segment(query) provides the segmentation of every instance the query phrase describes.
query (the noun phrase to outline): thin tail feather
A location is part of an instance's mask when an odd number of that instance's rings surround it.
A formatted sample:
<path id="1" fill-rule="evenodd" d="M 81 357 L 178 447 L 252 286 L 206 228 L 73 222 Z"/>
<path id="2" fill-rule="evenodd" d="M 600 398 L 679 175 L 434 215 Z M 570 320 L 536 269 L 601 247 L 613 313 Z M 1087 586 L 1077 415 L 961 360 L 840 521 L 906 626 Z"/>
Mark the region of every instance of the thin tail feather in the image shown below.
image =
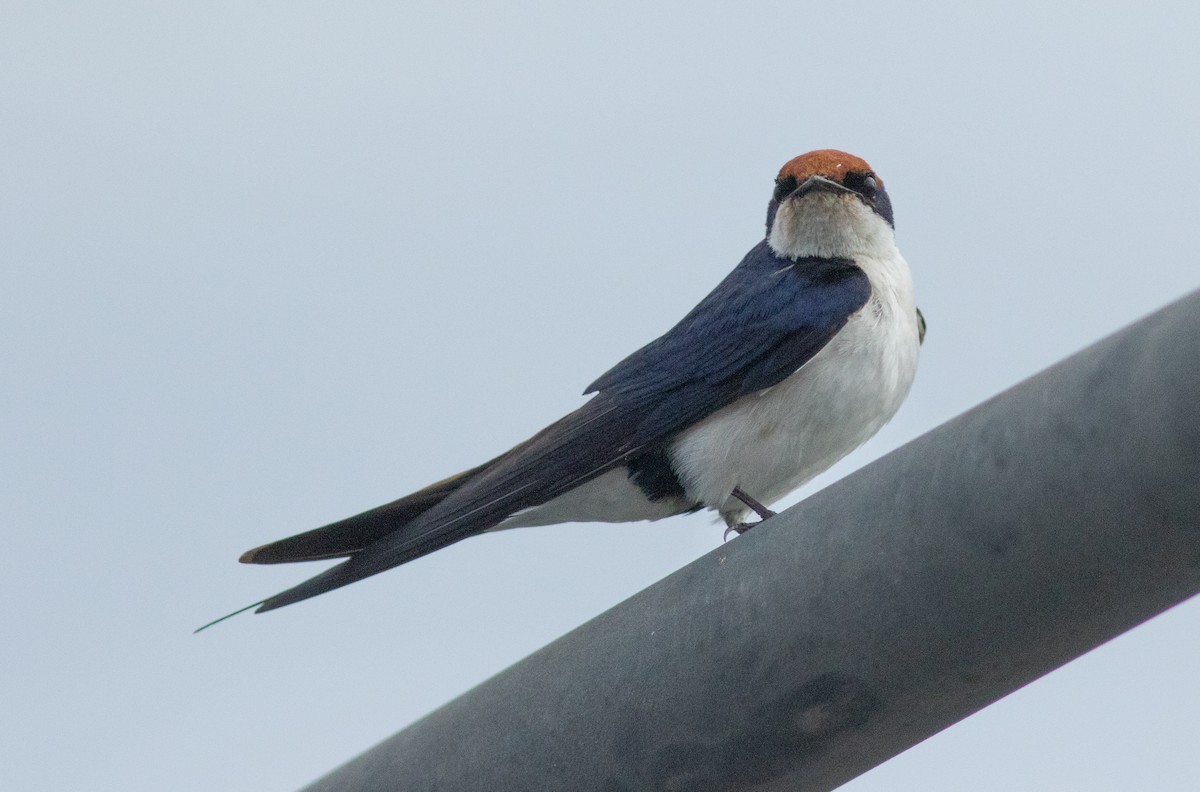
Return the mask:
<path id="1" fill-rule="evenodd" d="M 192 634 L 196 634 L 230 618 L 251 609 L 261 605 L 266 601 L 260 601 L 241 608 L 214 620 L 194 630 Z"/>

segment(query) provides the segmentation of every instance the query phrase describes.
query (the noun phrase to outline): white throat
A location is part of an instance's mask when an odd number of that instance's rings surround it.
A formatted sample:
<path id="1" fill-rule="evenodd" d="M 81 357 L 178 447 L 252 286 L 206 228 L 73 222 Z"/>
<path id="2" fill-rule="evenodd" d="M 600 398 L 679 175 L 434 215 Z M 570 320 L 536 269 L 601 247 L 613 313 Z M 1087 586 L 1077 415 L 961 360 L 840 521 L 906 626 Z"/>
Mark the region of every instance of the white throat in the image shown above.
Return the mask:
<path id="1" fill-rule="evenodd" d="M 778 207 L 768 238 L 768 244 L 778 256 L 793 259 L 804 257 L 834 258 L 885 257 L 895 249 L 894 234 L 890 225 L 854 195 L 822 192 L 807 195 L 798 199 L 786 200 Z"/>

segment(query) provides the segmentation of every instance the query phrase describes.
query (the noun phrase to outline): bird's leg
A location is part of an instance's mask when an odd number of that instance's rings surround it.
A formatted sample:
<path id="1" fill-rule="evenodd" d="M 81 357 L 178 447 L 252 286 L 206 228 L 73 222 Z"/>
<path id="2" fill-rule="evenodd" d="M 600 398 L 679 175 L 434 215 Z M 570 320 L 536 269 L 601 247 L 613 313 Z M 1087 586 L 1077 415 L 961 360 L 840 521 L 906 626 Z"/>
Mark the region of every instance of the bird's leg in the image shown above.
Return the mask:
<path id="1" fill-rule="evenodd" d="M 775 516 L 776 513 L 765 506 L 749 495 L 742 491 L 739 487 L 735 487 L 731 493 L 732 497 L 736 498 L 741 501 L 758 515 L 763 520 Z"/>
<path id="2" fill-rule="evenodd" d="M 760 517 L 760 521 L 755 523 L 740 522 L 727 528 L 723 539 L 727 539 L 730 532 L 735 532 L 740 535 L 763 521 L 777 514 L 743 491 L 739 487 L 735 487 L 730 495 L 739 500 L 752 510 Z"/>

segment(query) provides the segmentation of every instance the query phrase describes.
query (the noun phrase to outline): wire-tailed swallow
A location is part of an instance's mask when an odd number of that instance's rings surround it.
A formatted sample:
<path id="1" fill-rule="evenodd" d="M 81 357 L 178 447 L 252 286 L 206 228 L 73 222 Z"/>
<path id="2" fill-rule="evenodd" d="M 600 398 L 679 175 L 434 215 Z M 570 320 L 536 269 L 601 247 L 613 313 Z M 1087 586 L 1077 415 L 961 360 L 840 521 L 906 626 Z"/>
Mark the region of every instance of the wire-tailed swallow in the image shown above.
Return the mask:
<path id="1" fill-rule="evenodd" d="M 766 506 L 826 469 L 870 437 L 894 415 L 912 384 L 925 325 L 915 305 L 909 268 L 895 245 L 892 207 L 881 178 L 860 158 L 835 150 L 817 150 L 792 159 L 779 172 L 768 207 L 765 236 L 715 289 L 671 330 L 624 359 L 587 388 L 587 403 L 497 458 L 363 514 L 247 551 L 243 563 L 268 564 L 339 558 L 347 560 L 296 586 L 256 604 L 260 612 L 291 604 L 384 571 L 471 536 L 498 529 L 569 522 L 654 520 L 703 509 L 716 510 L 733 530 L 743 530 L 749 510 L 768 517 Z"/>

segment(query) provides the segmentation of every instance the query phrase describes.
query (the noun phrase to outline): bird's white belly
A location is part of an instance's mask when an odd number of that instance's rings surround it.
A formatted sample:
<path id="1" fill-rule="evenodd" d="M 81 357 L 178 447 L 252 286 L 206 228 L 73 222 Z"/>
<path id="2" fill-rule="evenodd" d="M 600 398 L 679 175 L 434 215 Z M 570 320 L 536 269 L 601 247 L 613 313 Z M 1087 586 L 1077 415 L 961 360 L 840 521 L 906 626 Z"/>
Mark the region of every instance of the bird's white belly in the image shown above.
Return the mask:
<path id="1" fill-rule="evenodd" d="M 915 310 L 908 289 L 898 294 L 889 290 L 874 297 L 815 357 L 778 386 L 743 397 L 683 432 L 670 449 L 670 456 L 689 497 L 721 512 L 727 521 L 736 522 L 747 512 L 743 503 L 730 496 L 735 487 L 763 503 L 770 504 L 832 465 L 873 435 L 894 415 L 910 388 L 915 374 L 919 344 Z"/>
<path id="2" fill-rule="evenodd" d="M 503 530 L 511 528 L 548 525 L 569 522 L 627 522 L 662 519 L 688 510 L 693 505 L 680 498 L 667 497 L 651 501 L 630 477 L 626 468 L 622 466 L 608 471 L 543 504 L 522 510 L 512 515 L 491 530 Z"/>

